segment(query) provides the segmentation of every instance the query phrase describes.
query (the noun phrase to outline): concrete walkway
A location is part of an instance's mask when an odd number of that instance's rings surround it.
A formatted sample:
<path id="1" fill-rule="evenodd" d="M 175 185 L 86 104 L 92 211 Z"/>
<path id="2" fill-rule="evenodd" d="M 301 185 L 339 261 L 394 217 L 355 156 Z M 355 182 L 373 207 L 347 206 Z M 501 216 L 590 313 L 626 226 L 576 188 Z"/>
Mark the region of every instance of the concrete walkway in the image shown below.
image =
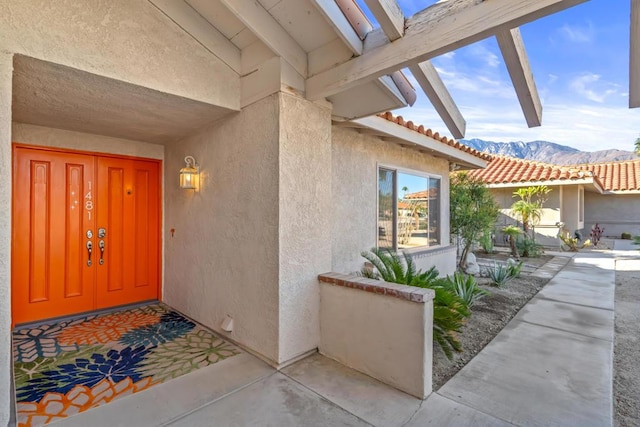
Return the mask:
<path id="1" fill-rule="evenodd" d="M 612 353 L 613 349 L 615 261 L 612 253 L 584 252 L 570 258 L 558 258 L 539 274 L 556 275 L 479 354 L 444 386 L 425 401 L 419 400 L 317 354 L 277 372 L 248 353 L 234 357 L 132 396 L 72 417 L 57 425 L 91 426 L 249 426 L 427 426 L 612 426 Z"/>
<path id="2" fill-rule="evenodd" d="M 518 314 L 476 357 L 434 395 L 428 399 L 414 419 L 416 425 L 427 425 L 425 421 L 438 420 L 435 425 L 493 425 L 542 426 L 612 426 L 612 362 L 614 322 L 615 261 L 611 254 L 605 253 L 578 253 Z M 453 409 L 459 412 L 454 419 L 451 415 Z"/>

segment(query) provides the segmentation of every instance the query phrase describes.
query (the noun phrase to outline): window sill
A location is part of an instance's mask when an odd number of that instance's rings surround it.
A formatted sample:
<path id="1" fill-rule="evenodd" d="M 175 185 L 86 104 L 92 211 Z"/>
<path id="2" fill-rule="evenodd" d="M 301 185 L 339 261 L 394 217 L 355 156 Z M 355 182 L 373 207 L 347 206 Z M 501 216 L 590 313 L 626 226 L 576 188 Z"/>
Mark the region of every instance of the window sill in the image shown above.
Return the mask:
<path id="1" fill-rule="evenodd" d="M 425 257 L 451 252 L 456 250 L 456 245 L 437 245 L 439 246 L 424 247 L 420 247 L 403 249 L 399 249 L 396 253 L 404 253 L 414 258 L 420 258 Z"/>

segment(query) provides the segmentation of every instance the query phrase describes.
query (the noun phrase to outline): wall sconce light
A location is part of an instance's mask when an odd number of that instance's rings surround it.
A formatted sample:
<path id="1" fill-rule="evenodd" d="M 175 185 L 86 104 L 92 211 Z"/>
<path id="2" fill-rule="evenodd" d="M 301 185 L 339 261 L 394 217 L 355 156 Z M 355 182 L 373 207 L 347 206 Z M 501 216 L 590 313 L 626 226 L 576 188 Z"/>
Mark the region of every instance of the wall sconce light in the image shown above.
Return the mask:
<path id="1" fill-rule="evenodd" d="M 184 159 L 186 166 L 180 169 L 180 187 L 184 189 L 190 189 L 197 190 L 199 174 L 199 168 L 193 156 L 186 156 Z"/>

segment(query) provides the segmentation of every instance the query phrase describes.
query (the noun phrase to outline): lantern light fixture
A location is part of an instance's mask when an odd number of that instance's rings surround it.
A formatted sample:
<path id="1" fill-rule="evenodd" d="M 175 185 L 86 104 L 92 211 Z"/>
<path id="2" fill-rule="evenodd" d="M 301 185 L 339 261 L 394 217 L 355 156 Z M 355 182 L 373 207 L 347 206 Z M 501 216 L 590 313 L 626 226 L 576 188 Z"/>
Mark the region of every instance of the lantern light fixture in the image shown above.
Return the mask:
<path id="1" fill-rule="evenodd" d="M 199 166 L 195 161 L 194 157 L 190 156 L 186 156 L 184 159 L 186 166 L 180 169 L 180 187 L 183 189 L 190 189 L 197 190 L 199 177 Z"/>

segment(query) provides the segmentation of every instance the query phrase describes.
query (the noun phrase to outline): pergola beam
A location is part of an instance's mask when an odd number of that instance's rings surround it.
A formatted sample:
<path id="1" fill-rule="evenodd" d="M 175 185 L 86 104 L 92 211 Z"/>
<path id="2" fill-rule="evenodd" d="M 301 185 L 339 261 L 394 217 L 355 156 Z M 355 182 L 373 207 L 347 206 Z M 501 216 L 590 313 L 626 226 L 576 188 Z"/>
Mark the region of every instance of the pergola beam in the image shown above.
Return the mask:
<path id="1" fill-rule="evenodd" d="M 455 138 L 459 139 L 464 138 L 466 129 L 466 122 L 436 70 L 431 62 L 427 61 L 420 64 L 412 65 L 409 68 L 412 73 L 451 133 Z"/>
<path id="2" fill-rule="evenodd" d="M 629 74 L 630 78 L 629 95 L 629 108 L 636 108 L 640 107 L 640 0 L 631 0 L 631 16 L 630 39 L 630 51 Z"/>
<path id="3" fill-rule="evenodd" d="M 520 104 L 527 123 L 530 128 L 540 126 L 542 117 L 542 107 L 524 45 L 520 31 L 518 28 L 508 30 L 504 30 L 496 33 L 496 37 Z"/>
<path id="4" fill-rule="evenodd" d="M 478 2 L 479 0 L 452 0 L 435 4 L 416 14 L 406 21 L 404 37 L 392 42 L 388 42 L 342 64 L 307 79 L 306 84 L 307 97 L 312 100 L 323 98 L 350 88 L 418 62 L 423 62 L 437 56 L 488 37 L 505 28 L 513 28 L 584 2 L 588 0 L 495 0 Z"/>
<path id="5" fill-rule="evenodd" d="M 286 61 L 303 77 L 307 77 L 307 57 L 306 53 L 302 48 L 282 27 L 257 0 L 220 0 L 222 4 L 228 8 L 238 19 L 277 55 L 281 57 Z"/>
<path id="6" fill-rule="evenodd" d="M 390 41 L 394 41 L 404 36 L 404 28 L 405 20 L 404 15 L 398 4 L 395 0 L 364 0 L 370 10 L 373 14 L 380 25 L 380 26 Z"/>

